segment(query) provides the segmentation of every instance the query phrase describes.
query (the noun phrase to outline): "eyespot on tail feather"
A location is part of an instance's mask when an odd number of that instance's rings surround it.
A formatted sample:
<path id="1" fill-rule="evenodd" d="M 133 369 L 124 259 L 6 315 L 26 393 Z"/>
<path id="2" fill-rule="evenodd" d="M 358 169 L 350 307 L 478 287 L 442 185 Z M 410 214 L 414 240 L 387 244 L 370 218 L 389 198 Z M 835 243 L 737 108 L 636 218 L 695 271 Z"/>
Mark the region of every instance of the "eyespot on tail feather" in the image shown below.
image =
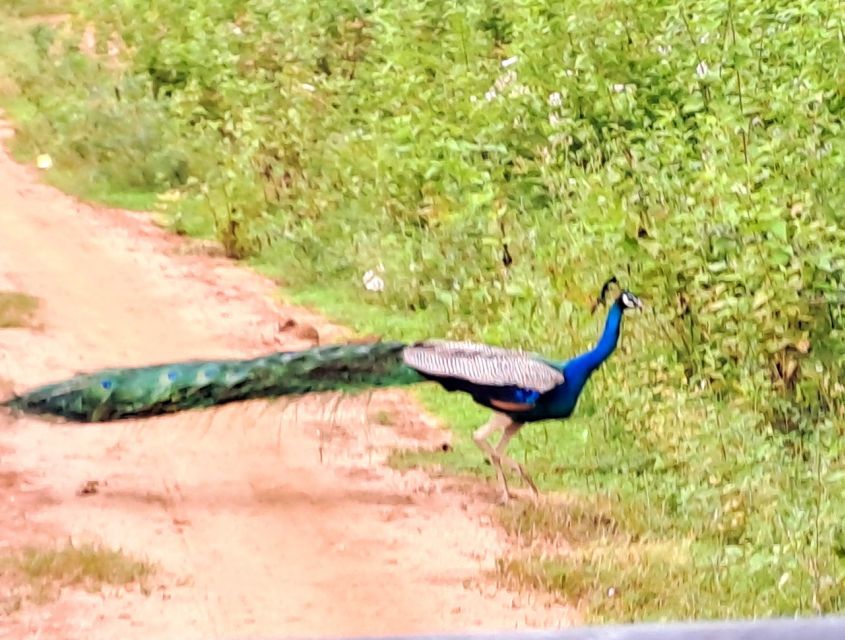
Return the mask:
<path id="1" fill-rule="evenodd" d="M 363 344 L 330 345 L 294 352 L 278 352 L 250 359 L 240 359 L 178 362 L 139 367 L 103 369 L 41 386 L 11 398 L 0 404 L 20 413 L 57 417 L 76 422 L 104 422 L 136 417 L 147 417 L 239 401 L 329 391 L 352 393 L 369 388 L 413 384 L 424 381 L 418 373 L 404 364 L 402 357 L 405 344 L 397 342 L 376 342 Z"/>

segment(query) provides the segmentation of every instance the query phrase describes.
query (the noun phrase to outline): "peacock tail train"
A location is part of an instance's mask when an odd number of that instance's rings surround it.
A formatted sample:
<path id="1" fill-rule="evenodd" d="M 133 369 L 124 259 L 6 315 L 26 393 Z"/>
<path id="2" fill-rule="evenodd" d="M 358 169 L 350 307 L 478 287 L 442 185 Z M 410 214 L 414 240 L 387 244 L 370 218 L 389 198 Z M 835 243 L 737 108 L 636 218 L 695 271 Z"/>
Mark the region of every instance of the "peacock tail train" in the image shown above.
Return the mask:
<path id="1" fill-rule="evenodd" d="M 246 360 L 189 361 L 132 368 L 105 369 L 36 388 L 0 404 L 14 410 L 37 415 L 51 415 L 79 422 L 100 422 L 151 416 L 245 400 L 330 391 L 354 392 L 369 388 L 407 385 L 425 381 L 424 377 L 403 363 L 403 355 L 406 345 L 399 342 L 378 342 L 369 344 L 334 345 L 293 352 L 281 352 Z"/>

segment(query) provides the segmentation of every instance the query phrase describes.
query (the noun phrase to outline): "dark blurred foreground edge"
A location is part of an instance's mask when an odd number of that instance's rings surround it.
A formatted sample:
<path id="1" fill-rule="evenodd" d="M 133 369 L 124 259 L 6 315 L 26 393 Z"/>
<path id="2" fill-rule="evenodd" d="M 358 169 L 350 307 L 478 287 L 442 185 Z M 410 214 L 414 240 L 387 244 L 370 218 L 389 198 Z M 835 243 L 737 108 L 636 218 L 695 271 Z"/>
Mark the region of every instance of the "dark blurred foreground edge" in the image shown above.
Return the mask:
<path id="1" fill-rule="evenodd" d="M 780 618 L 749 621 L 727 621 L 672 623 L 657 623 L 587 627 L 559 630 L 506 631 L 419 635 L 394 635 L 315 637 L 251 636 L 230 637 L 223 640 L 346 640 L 387 640 L 395 638 L 399 640 L 845 640 L 845 617 L 829 616 L 813 618 Z"/>

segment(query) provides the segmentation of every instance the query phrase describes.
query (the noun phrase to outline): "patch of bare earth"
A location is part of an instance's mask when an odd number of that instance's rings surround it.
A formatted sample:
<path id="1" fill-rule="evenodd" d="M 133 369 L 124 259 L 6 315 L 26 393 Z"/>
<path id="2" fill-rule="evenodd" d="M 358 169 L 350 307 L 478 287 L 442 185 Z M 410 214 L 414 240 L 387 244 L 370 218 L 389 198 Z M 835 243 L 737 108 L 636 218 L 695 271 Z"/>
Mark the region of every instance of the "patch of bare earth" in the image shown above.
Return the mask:
<path id="1" fill-rule="evenodd" d="M 569 626 L 575 618 L 572 609 L 500 590 L 486 578 L 507 541 L 489 519 L 496 495 L 489 487 L 387 468 L 385 458 L 395 447 L 437 447 L 449 438 L 400 391 L 388 390 L 350 399 L 308 397 L 292 404 L 253 402 L 141 421 L 91 426 L 61 425 L 0 415 L 0 530 L 5 548 L 70 538 L 74 543 L 96 542 L 159 566 L 148 592 L 108 586 L 99 593 L 67 588 L 56 601 L 39 606 L 25 605 L 0 619 L 0 637 L 82 639 L 381 634 Z M 273 283 L 228 261 L 184 250 L 186 241 L 159 230 L 144 215 L 90 207 L 39 183 L 35 170 L 15 164 L 4 151 L 0 156 L 0 290 L 27 292 L 40 300 L 36 329 L 0 329 L 0 379 L 12 380 L 18 390 L 93 368 L 135 365 L 189 358 L 246 357 L 281 348 L 296 349 L 312 346 L 315 332 L 323 343 L 347 339 L 347 332 L 312 313 L 275 302 Z M 382 411 L 394 416 L 391 426 L 378 423 Z"/>

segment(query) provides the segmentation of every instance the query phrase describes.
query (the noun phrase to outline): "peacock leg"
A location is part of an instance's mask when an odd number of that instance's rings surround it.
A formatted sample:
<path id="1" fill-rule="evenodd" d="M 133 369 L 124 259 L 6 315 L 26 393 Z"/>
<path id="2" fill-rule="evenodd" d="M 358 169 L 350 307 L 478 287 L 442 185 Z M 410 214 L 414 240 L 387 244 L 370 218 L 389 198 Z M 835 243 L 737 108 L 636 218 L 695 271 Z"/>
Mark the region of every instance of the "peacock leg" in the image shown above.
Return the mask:
<path id="1" fill-rule="evenodd" d="M 500 461 L 508 466 L 519 474 L 523 480 L 531 489 L 535 497 L 539 496 L 539 492 L 533 481 L 527 473 L 523 465 L 510 457 L 505 452 L 506 448 L 509 442 L 524 425 L 523 423 L 515 422 L 511 421 L 505 428 L 501 439 L 495 448 L 495 452 Z"/>
<path id="2" fill-rule="evenodd" d="M 496 451 L 487 440 L 495 430 L 506 430 L 512 422 L 508 416 L 498 413 L 494 413 L 490 420 L 473 433 L 473 440 L 489 460 L 496 471 L 497 478 L 501 492 L 501 498 L 502 502 L 507 502 L 509 498 L 513 497 L 509 490 L 500 457 Z"/>

